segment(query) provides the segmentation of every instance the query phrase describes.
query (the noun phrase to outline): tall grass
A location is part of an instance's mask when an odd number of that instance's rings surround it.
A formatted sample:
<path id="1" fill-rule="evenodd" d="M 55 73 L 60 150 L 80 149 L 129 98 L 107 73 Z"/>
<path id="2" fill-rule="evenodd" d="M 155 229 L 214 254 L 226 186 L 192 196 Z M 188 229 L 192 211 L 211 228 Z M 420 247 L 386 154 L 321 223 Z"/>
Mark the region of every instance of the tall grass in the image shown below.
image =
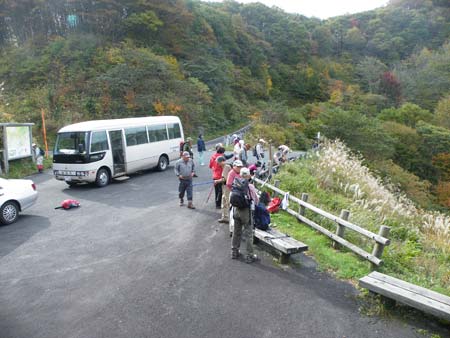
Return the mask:
<path id="1" fill-rule="evenodd" d="M 351 222 L 377 233 L 379 228 L 383 224 L 391 227 L 391 245 L 386 247 L 382 258 L 386 264 L 380 270 L 416 284 L 450 295 L 450 217 L 441 213 L 428 211 L 418 207 L 393 185 L 384 183 L 363 164 L 363 159 L 351 153 L 341 141 L 327 141 L 318 153 L 310 154 L 308 159 L 286 165 L 278 176 L 281 182 L 281 188 L 299 197 L 302 192 L 308 193 L 311 203 L 337 215 L 343 209 L 349 209 L 351 213 Z M 369 251 L 373 245 L 372 242 L 347 229 L 345 238 Z M 306 216 L 331 230 L 335 229 L 336 225 L 310 213 Z M 288 225 L 292 228 L 304 226 L 293 221 Z M 324 266 L 329 262 L 323 261 Z M 354 278 L 360 277 L 356 273 Z"/>

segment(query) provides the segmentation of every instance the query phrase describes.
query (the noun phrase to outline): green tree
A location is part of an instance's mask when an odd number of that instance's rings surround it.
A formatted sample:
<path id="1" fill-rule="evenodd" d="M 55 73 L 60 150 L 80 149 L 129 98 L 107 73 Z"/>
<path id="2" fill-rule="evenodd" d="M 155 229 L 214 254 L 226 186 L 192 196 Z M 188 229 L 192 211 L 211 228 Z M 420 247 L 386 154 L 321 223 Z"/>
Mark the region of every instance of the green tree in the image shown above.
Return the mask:
<path id="1" fill-rule="evenodd" d="M 392 157 L 394 153 L 393 145 L 394 141 L 385 130 L 382 125 L 377 119 L 373 119 L 354 111 L 346 111 L 338 109 L 330 109 L 320 114 L 319 118 L 322 122 L 323 131 L 326 136 L 331 139 L 337 138 L 342 140 L 353 150 L 361 152 L 366 158 L 371 160 L 388 159 Z"/>
<path id="2" fill-rule="evenodd" d="M 427 110 L 422 108 L 415 104 L 411 103 L 405 103 L 399 108 L 389 108 L 384 110 L 379 114 L 378 118 L 382 120 L 389 121 L 394 121 L 408 126 L 414 128 L 419 121 L 423 121 L 428 122 L 432 121 L 433 115 Z"/>

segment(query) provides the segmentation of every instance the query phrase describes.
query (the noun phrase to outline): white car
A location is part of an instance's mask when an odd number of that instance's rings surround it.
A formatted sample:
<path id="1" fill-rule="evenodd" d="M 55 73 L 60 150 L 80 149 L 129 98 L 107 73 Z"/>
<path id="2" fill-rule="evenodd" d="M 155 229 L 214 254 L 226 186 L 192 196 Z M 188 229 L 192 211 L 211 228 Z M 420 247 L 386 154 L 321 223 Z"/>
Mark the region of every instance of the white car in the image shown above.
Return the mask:
<path id="1" fill-rule="evenodd" d="M 16 221 L 20 212 L 33 205 L 37 199 L 38 195 L 36 190 L 36 186 L 33 181 L 24 179 L 6 179 L 0 178 L 0 223 L 5 224 L 10 224 Z"/>

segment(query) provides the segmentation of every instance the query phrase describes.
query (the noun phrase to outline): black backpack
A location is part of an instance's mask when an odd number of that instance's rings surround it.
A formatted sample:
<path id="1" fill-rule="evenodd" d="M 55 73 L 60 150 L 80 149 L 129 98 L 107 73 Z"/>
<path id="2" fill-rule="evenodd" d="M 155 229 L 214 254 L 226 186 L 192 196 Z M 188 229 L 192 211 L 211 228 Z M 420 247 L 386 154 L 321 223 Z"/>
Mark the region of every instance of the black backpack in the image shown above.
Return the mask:
<path id="1" fill-rule="evenodd" d="M 44 150 L 41 148 L 40 147 L 39 152 L 40 156 L 44 156 L 45 154 Z"/>
<path id="2" fill-rule="evenodd" d="M 249 180 L 237 177 L 233 180 L 230 198 L 230 204 L 234 207 L 241 209 L 247 208 L 250 206 L 249 189 Z"/>
<path id="3" fill-rule="evenodd" d="M 256 144 L 253 149 L 253 156 L 256 157 L 258 156 L 257 151 Z"/>

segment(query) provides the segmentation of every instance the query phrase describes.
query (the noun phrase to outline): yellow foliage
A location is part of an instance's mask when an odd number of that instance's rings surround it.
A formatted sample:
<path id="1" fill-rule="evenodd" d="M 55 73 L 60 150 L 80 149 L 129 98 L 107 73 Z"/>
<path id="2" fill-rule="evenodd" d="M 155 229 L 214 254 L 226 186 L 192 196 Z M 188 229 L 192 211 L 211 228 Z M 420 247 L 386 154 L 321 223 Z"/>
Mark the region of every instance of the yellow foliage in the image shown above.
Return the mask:
<path id="1" fill-rule="evenodd" d="M 111 48 L 106 52 L 107 60 L 110 64 L 121 64 L 125 62 L 125 60 L 121 53 L 121 49 L 114 47 L 115 48 Z"/>
<path id="2" fill-rule="evenodd" d="M 308 79 L 314 76 L 314 69 L 311 67 L 309 65 L 306 69 L 306 75 Z"/>
<path id="3" fill-rule="evenodd" d="M 172 56 L 168 55 L 167 55 L 163 57 L 166 62 L 170 65 L 172 69 L 177 75 L 178 79 L 183 80 L 184 78 L 184 76 L 180 70 L 179 64 L 176 58 Z"/>
<path id="4" fill-rule="evenodd" d="M 269 75 L 266 80 L 266 94 L 269 95 L 273 87 L 273 83 L 271 78 Z"/>
<path id="5" fill-rule="evenodd" d="M 330 96 L 330 100 L 329 101 L 334 104 L 337 105 L 341 104 L 343 101 L 343 96 L 342 92 L 338 89 L 334 90 L 333 90 Z"/>
<path id="6" fill-rule="evenodd" d="M 165 115 L 165 108 L 163 103 L 158 100 L 158 101 L 153 103 L 153 107 L 157 113 L 158 117 L 159 116 Z"/>

